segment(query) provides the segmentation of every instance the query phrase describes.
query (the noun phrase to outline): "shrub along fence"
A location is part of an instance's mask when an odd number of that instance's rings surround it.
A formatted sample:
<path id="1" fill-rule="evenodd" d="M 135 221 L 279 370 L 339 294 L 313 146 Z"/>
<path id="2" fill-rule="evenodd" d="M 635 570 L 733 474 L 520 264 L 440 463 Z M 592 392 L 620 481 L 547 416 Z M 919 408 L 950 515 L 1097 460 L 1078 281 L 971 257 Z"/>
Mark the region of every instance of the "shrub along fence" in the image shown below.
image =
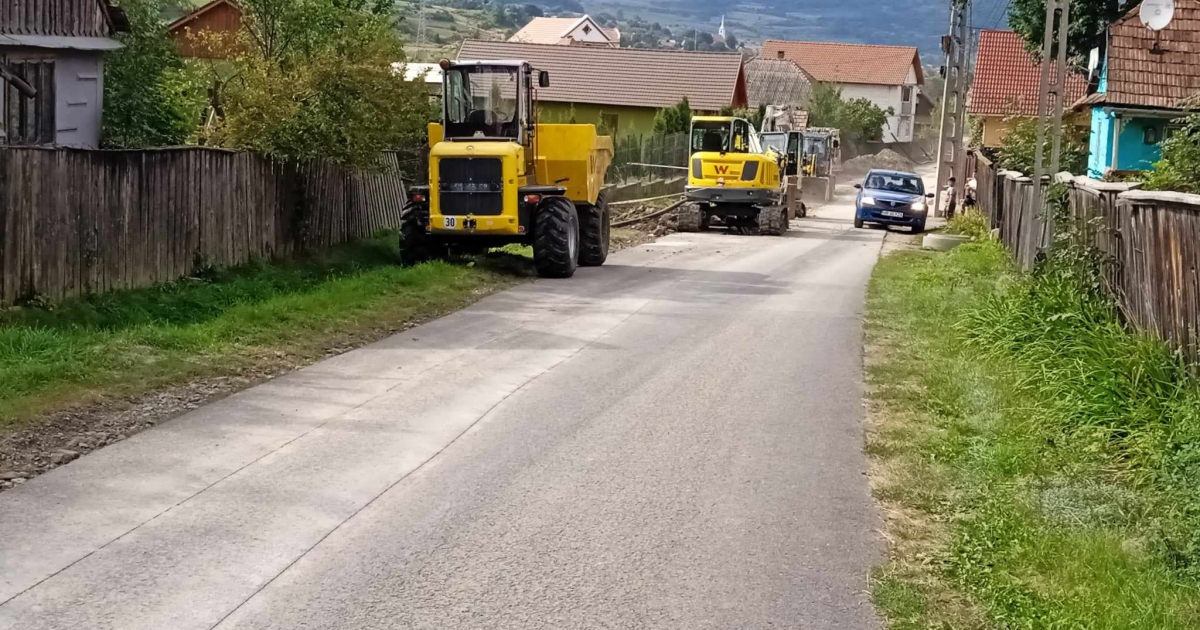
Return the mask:
<path id="1" fill-rule="evenodd" d="M 1169 342 L 1194 361 L 1200 361 L 1200 195 L 1136 190 L 1140 184 L 1102 182 L 1061 172 L 1055 179 L 1068 187 L 1068 215 L 1078 228 L 1071 234 L 1098 250 L 1105 262 L 1104 274 L 1106 287 L 1128 322 Z M 1022 268 L 1029 271 L 1054 240 L 1054 226 L 1044 199 L 1034 199 L 1033 179 L 1016 172 L 1000 171 L 982 155 L 974 154 L 967 169 L 976 176 L 979 206 Z"/>
<path id="2" fill-rule="evenodd" d="M 52 300 L 173 281 L 203 267 L 236 265 L 256 258 L 285 257 L 304 250 L 318 250 L 398 226 L 405 197 L 395 155 L 385 156 L 385 168 L 379 173 L 355 173 L 329 163 L 284 165 L 251 154 L 206 148 L 180 148 L 138 151 L 98 151 L 34 148 L 0 148 L 0 304 L 9 304 L 37 296 Z"/>

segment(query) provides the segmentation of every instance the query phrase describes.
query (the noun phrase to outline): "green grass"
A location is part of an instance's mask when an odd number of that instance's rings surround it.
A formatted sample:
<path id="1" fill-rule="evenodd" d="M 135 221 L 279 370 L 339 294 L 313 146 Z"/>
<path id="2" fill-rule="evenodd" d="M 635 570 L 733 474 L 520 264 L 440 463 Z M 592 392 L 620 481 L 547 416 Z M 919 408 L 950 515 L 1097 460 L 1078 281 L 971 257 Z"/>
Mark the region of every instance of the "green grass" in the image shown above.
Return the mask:
<path id="1" fill-rule="evenodd" d="M 1069 277 L 1048 270 L 1033 277 L 1015 273 L 1000 245 L 984 240 L 941 255 L 903 251 L 880 261 L 868 298 L 869 373 L 874 418 L 867 449 L 873 460 L 873 485 L 887 515 L 892 558 L 874 574 L 874 600 L 893 628 L 1168 629 L 1200 628 L 1200 386 L 1164 345 L 1127 332 L 1108 303 L 1075 286 Z"/>
<path id="2" fill-rule="evenodd" d="M 286 262 L 259 262 L 152 288 L 93 296 L 52 307 L 0 311 L 0 430 L 18 426 L 49 411 L 133 395 L 198 378 L 240 374 L 301 364 L 324 355 L 327 348 L 360 342 L 461 307 L 528 274 L 527 262 L 501 253 L 466 264 L 431 263 L 411 268 L 399 268 L 394 236 L 382 237 L 342 247 L 321 256 Z"/>

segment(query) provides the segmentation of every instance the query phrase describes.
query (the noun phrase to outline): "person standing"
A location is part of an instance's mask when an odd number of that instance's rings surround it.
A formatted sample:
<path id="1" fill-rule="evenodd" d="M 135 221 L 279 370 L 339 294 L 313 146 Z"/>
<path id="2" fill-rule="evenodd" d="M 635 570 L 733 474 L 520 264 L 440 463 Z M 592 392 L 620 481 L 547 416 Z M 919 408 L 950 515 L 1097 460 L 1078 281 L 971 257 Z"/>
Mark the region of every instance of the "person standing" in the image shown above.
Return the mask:
<path id="1" fill-rule="evenodd" d="M 947 220 L 953 219 L 955 215 L 957 204 L 956 179 L 951 177 L 945 190 L 946 208 L 946 213 L 945 215 Z"/>

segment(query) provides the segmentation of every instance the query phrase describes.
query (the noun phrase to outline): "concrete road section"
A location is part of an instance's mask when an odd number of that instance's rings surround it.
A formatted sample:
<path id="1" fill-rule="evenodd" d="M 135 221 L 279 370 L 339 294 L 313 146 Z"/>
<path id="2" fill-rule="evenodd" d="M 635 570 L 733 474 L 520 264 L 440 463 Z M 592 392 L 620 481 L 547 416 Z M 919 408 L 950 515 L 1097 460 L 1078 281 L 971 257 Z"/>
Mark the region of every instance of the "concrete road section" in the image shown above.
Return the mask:
<path id="1" fill-rule="evenodd" d="M 853 229 L 845 200 L 798 222 L 787 237 L 748 237 L 714 232 L 673 236 L 613 256 L 604 268 L 584 269 L 571 281 L 539 281 L 483 300 L 466 310 L 220 401 L 76 461 L 0 496 L 0 629 L 153 629 L 460 628 L 866 629 L 878 627 L 867 596 L 867 572 L 881 553 L 861 448 L 861 310 L 883 232 Z"/>

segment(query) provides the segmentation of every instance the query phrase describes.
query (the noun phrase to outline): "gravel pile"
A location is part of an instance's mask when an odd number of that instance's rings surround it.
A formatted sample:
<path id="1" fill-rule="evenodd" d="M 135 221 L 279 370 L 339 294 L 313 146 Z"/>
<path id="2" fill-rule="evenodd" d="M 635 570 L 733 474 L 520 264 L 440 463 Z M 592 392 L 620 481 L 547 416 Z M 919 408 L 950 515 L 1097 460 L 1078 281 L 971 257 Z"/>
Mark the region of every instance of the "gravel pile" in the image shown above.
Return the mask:
<path id="1" fill-rule="evenodd" d="M 842 173 L 852 175 L 864 175 L 873 169 L 881 169 L 910 172 L 915 169 L 916 164 L 903 155 L 890 149 L 885 149 L 874 155 L 865 155 L 843 162 L 842 167 Z"/>

